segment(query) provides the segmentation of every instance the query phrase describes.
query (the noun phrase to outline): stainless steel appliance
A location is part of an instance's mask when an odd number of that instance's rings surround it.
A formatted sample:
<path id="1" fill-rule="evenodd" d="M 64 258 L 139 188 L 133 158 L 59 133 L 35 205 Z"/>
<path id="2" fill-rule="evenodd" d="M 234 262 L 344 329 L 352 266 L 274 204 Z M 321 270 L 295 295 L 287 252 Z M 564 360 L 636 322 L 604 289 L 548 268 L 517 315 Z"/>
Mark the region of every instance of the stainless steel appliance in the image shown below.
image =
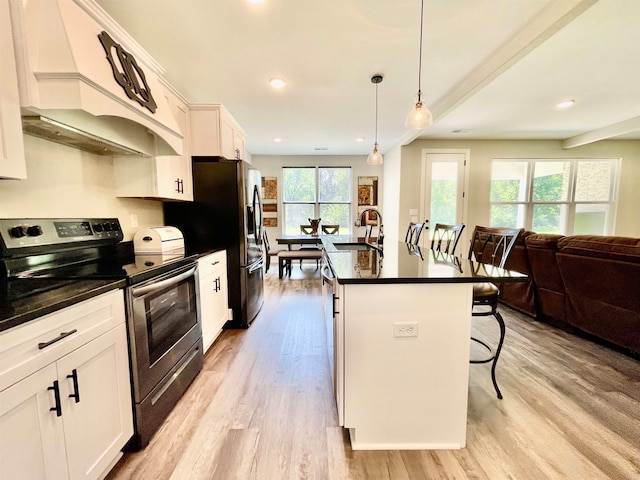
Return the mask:
<path id="1" fill-rule="evenodd" d="M 233 312 L 233 319 L 227 323 L 226 327 L 248 327 L 258 314 L 264 302 L 263 289 L 262 214 L 260 172 L 243 160 L 228 160 L 218 157 L 193 157 L 193 178 L 194 202 L 164 202 L 165 223 L 179 228 L 184 234 L 187 251 L 202 252 L 214 249 L 227 249 L 229 304 Z"/>
<path id="2" fill-rule="evenodd" d="M 145 446 L 202 367 L 203 359 L 199 305 L 197 297 L 198 287 L 197 265 L 195 258 L 182 255 L 134 255 L 132 242 L 122 242 L 123 236 L 118 219 L 0 219 L 0 237 L 2 241 L 2 265 L 8 288 L 20 293 L 22 303 L 30 289 L 36 292 L 45 284 L 48 289 L 61 289 L 69 286 L 69 279 L 124 279 L 126 284 L 125 293 L 134 404 L 135 434 L 130 444 L 134 449 Z"/>
<path id="3" fill-rule="evenodd" d="M 343 362 L 344 354 L 344 325 L 342 319 L 340 293 L 341 290 L 325 252 L 324 251 L 321 271 L 322 277 L 322 284 L 324 316 L 326 331 L 326 342 L 330 371 L 332 378 L 333 390 L 338 412 L 338 421 L 340 426 L 344 425 L 344 366 Z"/>

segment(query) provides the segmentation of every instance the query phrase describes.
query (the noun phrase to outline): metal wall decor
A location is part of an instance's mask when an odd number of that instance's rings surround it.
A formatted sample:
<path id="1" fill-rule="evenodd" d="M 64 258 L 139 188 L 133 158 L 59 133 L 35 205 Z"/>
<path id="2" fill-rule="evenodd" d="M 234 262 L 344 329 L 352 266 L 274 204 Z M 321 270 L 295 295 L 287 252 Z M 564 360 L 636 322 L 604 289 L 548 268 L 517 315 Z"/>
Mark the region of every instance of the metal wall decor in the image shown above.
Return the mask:
<path id="1" fill-rule="evenodd" d="M 152 112 L 155 113 L 157 106 L 146 80 L 144 72 L 138 65 L 134 56 L 125 50 L 111 38 L 106 31 L 102 31 L 98 36 L 99 40 L 103 47 L 106 53 L 106 57 L 111 65 L 114 77 L 118 84 L 122 86 L 127 96 Z M 116 55 L 114 59 L 114 51 Z"/>

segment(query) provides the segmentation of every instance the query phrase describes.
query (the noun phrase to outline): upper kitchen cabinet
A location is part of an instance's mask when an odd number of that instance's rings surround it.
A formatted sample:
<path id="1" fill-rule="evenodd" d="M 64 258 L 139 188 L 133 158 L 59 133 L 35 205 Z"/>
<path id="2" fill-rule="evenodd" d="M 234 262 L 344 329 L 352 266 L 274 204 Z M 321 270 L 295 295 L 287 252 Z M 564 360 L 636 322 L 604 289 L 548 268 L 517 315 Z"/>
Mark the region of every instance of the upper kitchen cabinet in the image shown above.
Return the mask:
<path id="1" fill-rule="evenodd" d="M 183 155 L 183 134 L 167 99 L 163 80 L 164 70 L 144 49 L 93 0 L 44 0 L 12 1 L 2 0 L 2 9 L 10 8 L 10 21 L 13 32 L 18 89 L 24 133 L 104 156 L 129 155 L 133 158 L 163 155 L 178 156 Z M 0 53 L 4 69 L 6 50 L 4 46 L 6 32 L 4 13 L 1 27 L 3 47 Z"/>
<path id="2" fill-rule="evenodd" d="M 179 127 L 185 135 L 183 143 L 183 154 L 178 156 L 161 156 L 134 158 L 128 157 L 114 157 L 114 168 L 116 188 L 116 196 L 121 197 L 134 197 L 189 201 L 193 201 L 192 173 L 191 157 L 189 153 L 189 116 L 187 103 L 170 85 L 165 84 L 164 96 Z"/>
<path id="3" fill-rule="evenodd" d="M 245 159 L 246 155 L 245 148 L 245 133 L 228 111 L 222 104 L 190 104 L 191 152 L 192 156 L 219 156 L 229 159 Z"/>
<path id="4" fill-rule="evenodd" d="M 26 168 L 20 116 L 19 93 L 18 89 L 12 30 L 9 12 L 9 3 L 5 0 L 0 0 L 0 7 L 0 178 L 26 179 Z"/>

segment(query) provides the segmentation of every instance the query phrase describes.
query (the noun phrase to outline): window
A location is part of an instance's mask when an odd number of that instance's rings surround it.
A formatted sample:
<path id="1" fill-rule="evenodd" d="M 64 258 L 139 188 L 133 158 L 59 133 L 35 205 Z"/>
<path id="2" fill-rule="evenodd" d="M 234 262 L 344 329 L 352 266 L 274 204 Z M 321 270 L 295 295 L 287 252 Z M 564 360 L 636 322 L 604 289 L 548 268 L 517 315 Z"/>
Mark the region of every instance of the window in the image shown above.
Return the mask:
<path id="1" fill-rule="evenodd" d="M 340 224 L 340 233 L 350 233 L 351 204 L 352 190 L 351 167 L 283 167 L 283 186 L 284 234 L 300 234 L 300 225 L 309 225 L 308 218 L 322 218 L 321 225 Z"/>
<path id="2" fill-rule="evenodd" d="M 612 159 L 569 159 L 557 160 L 494 160 L 492 164 L 491 197 L 491 226 L 522 227 L 538 233 L 573 234 L 593 234 L 604 235 L 612 232 L 613 220 L 613 211 L 616 199 L 617 172 L 619 161 Z"/>

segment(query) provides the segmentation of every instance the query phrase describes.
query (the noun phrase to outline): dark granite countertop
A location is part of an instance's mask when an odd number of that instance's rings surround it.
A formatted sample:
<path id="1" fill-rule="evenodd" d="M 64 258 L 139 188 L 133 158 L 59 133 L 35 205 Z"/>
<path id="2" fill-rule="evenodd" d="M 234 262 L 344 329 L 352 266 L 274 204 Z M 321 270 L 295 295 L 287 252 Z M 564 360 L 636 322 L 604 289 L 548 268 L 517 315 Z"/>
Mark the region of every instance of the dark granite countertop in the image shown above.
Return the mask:
<path id="1" fill-rule="evenodd" d="M 364 243 L 364 239 L 349 236 L 324 235 L 322 239 L 323 247 L 327 253 L 332 270 L 339 284 L 426 283 L 473 283 L 489 281 L 496 283 L 523 281 L 527 279 L 526 275 L 439 253 L 426 248 L 408 245 L 403 242 L 386 243 L 380 248 L 372 244 L 372 248 L 364 250 L 344 250 L 340 243 Z"/>
<path id="2" fill-rule="evenodd" d="M 115 289 L 124 288 L 126 283 L 125 279 L 94 279 L 88 280 L 44 278 L 21 278 L 17 279 L 1 279 L 0 290 L 0 332 L 48 314 Z"/>

